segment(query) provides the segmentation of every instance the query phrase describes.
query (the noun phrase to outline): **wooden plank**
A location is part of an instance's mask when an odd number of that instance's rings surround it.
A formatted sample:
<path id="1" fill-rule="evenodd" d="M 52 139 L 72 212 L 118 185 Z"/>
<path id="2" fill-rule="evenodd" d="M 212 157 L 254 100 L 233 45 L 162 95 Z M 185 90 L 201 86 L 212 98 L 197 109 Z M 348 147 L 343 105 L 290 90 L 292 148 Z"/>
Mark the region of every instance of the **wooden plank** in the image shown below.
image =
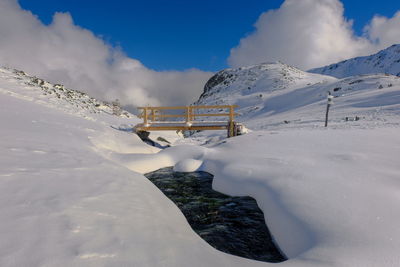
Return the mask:
<path id="1" fill-rule="evenodd" d="M 236 108 L 240 106 L 236 105 L 208 105 L 210 106 L 203 105 L 205 106 L 189 106 L 190 107 L 193 109 L 206 109 L 225 108 L 229 108 L 231 107 Z M 157 109 L 161 110 L 172 109 L 176 110 L 177 109 L 181 109 L 185 110 L 188 106 L 169 106 L 170 107 L 136 107 L 139 109 Z"/>
<path id="2" fill-rule="evenodd" d="M 138 126 L 140 127 L 136 127 L 136 130 L 143 131 L 157 131 L 176 130 L 226 130 L 227 128 L 227 126 L 183 126 L 177 127 L 169 126 L 151 127 L 153 126 L 146 127 L 142 127 Z"/>
<path id="3" fill-rule="evenodd" d="M 180 115 L 166 114 L 159 114 L 161 115 L 156 115 L 153 117 L 158 118 L 186 118 L 186 115 L 184 114 Z"/>
<path id="4" fill-rule="evenodd" d="M 232 107 L 235 108 L 240 107 L 237 105 L 211 105 L 207 106 L 203 105 L 205 106 L 190 106 L 194 109 L 210 109 L 223 108 L 223 109 Z"/>
<path id="5" fill-rule="evenodd" d="M 158 122 L 151 122 L 147 124 L 147 126 L 148 128 L 149 126 L 153 127 L 163 126 L 176 127 L 187 126 L 187 125 L 186 121 L 162 121 Z M 206 121 L 208 122 L 202 121 L 193 121 L 193 125 L 200 126 L 226 126 L 230 123 L 226 121 Z M 145 125 L 144 123 L 141 123 L 136 125 L 141 127 Z"/>
<path id="6" fill-rule="evenodd" d="M 191 114 L 191 117 L 221 117 L 225 116 L 227 117 L 231 114 L 227 113 L 223 113 L 219 114 Z M 156 118 L 186 118 L 186 114 L 178 115 L 177 113 L 176 115 L 172 114 L 163 114 L 157 115 L 157 114 L 153 116 Z M 238 116 L 236 115 L 239 115 L 235 113 L 234 115 Z M 140 118 L 144 116 L 139 117 Z"/>
<path id="7" fill-rule="evenodd" d="M 183 110 L 187 108 L 186 106 L 176 106 L 172 107 L 138 107 L 138 109 L 149 109 L 164 110 L 171 109 L 175 110 L 178 109 L 183 109 Z"/>
<path id="8" fill-rule="evenodd" d="M 216 114 L 212 113 L 214 114 L 193 114 L 194 117 L 206 117 L 208 116 L 213 117 L 226 116 L 226 117 L 230 116 L 230 113 L 222 113 Z M 236 112 L 234 115 L 238 115 Z"/>

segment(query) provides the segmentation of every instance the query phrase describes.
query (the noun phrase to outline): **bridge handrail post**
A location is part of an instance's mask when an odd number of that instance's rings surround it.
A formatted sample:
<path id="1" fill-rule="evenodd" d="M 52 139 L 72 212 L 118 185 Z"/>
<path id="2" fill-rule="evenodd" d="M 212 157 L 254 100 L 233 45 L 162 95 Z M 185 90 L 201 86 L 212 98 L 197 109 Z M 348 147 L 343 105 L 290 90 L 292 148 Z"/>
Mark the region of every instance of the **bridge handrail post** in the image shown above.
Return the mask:
<path id="1" fill-rule="evenodd" d="M 151 121 L 154 122 L 155 120 L 155 109 L 151 109 Z"/>
<path id="2" fill-rule="evenodd" d="M 143 113 L 144 111 L 143 121 L 144 119 L 144 124 L 147 125 L 148 124 L 148 120 L 147 107 L 145 107 Z"/>
<path id="3" fill-rule="evenodd" d="M 191 120 L 191 108 L 192 107 L 188 106 L 186 108 L 186 124 L 189 124 Z"/>
<path id="4" fill-rule="evenodd" d="M 231 105 L 229 108 L 229 116 L 228 133 L 228 138 L 234 136 L 234 106 Z"/>
<path id="5" fill-rule="evenodd" d="M 231 105 L 229 108 L 229 119 L 230 121 L 234 121 L 234 107 Z"/>
<path id="6" fill-rule="evenodd" d="M 193 107 L 191 106 L 189 106 L 190 112 L 190 117 L 189 118 L 191 123 L 193 121 L 195 117 L 194 114 L 195 113 Z"/>

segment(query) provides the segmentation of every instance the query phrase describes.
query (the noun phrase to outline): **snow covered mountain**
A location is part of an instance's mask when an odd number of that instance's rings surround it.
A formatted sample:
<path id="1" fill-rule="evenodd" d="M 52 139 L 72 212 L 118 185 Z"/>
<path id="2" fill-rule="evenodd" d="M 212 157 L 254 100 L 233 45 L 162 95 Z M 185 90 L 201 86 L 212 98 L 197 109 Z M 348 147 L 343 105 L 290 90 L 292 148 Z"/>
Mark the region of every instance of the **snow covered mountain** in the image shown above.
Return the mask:
<path id="1" fill-rule="evenodd" d="M 223 70 L 211 77 L 204 87 L 204 91 L 200 97 L 199 103 L 205 99 L 210 99 L 211 95 L 214 99 L 215 103 L 219 103 L 226 102 L 235 99 L 239 96 L 244 96 L 241 100 L 250 99 L 256 96 L 263 98 L 260 94 L 265 93 L 269 94 L 279 90 L 300 88 L 309 85 L 317 83 L 323 83 L 333 79 L 329 77 L 324 77 L 320 75 L 311 74 L 282 63 L 279 62 L 275 63 L 267 63 L 234 69 L 229 69 Z"/>
<path id="2" fill-rule="evenodd" d="M 309 70 L 309 72 L 333 76 L 338 78 L 342 78 L 352 76 L 366 74 L 374 74 L 378 73 L 383 74 L 389 74 L 397 76 L 400 76 L 400 44 L 394 44 L 388 48 L 383 50 L 373 55 L 349 59 L 338 63 L 332 64 L 328 66 L 317 68 Z"/>
<path id="3" fill-rule="evenodd" d="M 335 103 L 331 111 L 331 122 L 340 125 L 346 125 L 341 122 L 357 117 L 364 123 L 376 124 L 380 121 L 386 121 L 399 114 L 396 108 L 400 106 L 400 77 L 390 75 L 378 74 L 357 76 L 340 79 L 329 76 L 305 72 L 278 62 L 224 70 L 218 73 L 209 80 L 205 86 L 203 93 L 195 104 L 211 105 L 228 104 L 234 104 L 239 105 L 239 115 L 238 120 L 253 129 L 258 129 L 280 127 L 284 124 L 288 127 L 318 127 L 323 124 L 325 113 L 327 92 L 330 91 L 335 96 Z"/>
<path id="4" fill-rule="evenodd" d="M 252 119 L 258 114 L 262 113 L 266 113 L 272 96 L 276 96 L 289 91 L 291 92 L 297 89 L 307 87 L 326 84 L 330 81 L 335 81 L 336 79 L 332 77 L 308 73 L 277 61 L 276 63 L 267 63 L 232 69 L 223 70 L 214 75 L 206 84 L 203 92 L 199 99 L 195 104 L 206 105 L 234 104 L 239 106 L 239 112 L 243 120 Z M 283 104 L 281 108 L 287 108 Z M 287 99 L 287 101 L 292 101 L 292 99 Z"/>

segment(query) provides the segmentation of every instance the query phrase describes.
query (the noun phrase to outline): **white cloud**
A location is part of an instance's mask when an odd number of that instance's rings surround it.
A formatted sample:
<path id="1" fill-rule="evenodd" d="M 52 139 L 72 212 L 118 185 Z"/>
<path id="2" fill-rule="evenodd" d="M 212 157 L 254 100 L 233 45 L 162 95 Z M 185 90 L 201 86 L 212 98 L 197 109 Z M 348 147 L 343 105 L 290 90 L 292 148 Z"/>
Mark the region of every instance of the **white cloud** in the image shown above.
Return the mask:
<path id="1" fill-rule="evenodd" d="M 377 15 L 372 19 L 371 23 L 364 28 L 364 30 L 369 39 L 376 44 L 376 46 L 380 48 L 389 46 L 396 43 L 400 43 L 400 10 L 391 18 L 389 18 Z"/>
<path id="2" fill-rule="evenodd" d="M 365 27 L 363 36 L 355 36 L 352 27 L 352 21 L 347 20 L 344 16 L 344 9 L 342 3 L 337 0 L 286 0 L 279 9 L 267 11 L 261 15 L 256 23 L 254 32 L 240 40 L 240 44 L 232 49 L 228 61 L 231 66 L 240 66 L 270 61 L 281 61 L 305 69 L 317 67 L 353 57 L 370 54 L 400 41 L 400 15 L 399 11 L 392 19 L 379 16 L 375 16 L 369 25 Z"/>
<path id="3" fill-rule="evenodd" d="M 122 51 L 105 43 L 102 39 L 96 36 L 90 31 L 75 25 L 70 14 L 66 13 L 55 13 L 51 25 L 45 25 L 34 15 L 30 11 L 22 10 L 16 0 L 0 0 L 0 65 L 10 66 L 44 78 L 52 82 L 62 83 L 68 87 L 86 92 L 95 97 L 110 101 L 119 98 L 124 105 L 169 105 L 188 104 L 195 100 L 202 92 L 203 86 L 212 73 L 202 71 L 195 69 L 184 71 L 167 71 L 159 72 L 148 69 L 137 60 L 125 56 Z"/>

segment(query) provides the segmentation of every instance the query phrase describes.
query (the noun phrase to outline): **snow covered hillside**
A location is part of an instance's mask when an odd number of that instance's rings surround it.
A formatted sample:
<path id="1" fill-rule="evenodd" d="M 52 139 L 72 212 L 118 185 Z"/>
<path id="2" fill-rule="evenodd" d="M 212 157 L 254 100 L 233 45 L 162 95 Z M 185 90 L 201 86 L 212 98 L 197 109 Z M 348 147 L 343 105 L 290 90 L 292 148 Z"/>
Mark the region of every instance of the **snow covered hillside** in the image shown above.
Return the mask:
<path id="1" fill-rule="evenodd" d="M 255 111 L 259 110 L 265 101 L 265 97 L 272 94 L 288 89 L 292 90 L 315 84 L 325 83 L 336 79 L 330 77 L 307 73 L 283 63 L 278 62 L 276 63 L 268 63 L 233 69 L 229 69 L 223 70 L 214 75 L 206 84 L 203 92 L 196 104 L 226 104 L 224 103 L 236 104 L 242 107 L 247 107 L 241 111 L 252 116 Z"/>
<path id="2" fill-rule="evenodd" d="M 235 69 L 222 70 L 209 80 L 199 100 L 195 104 L 211 105 L 218 104 L 234 104 L 239 105 L 238 111 L 240 115 L 237 119 L 252 129 L 263 129 L 313 127 L 323 126 L 325 115 L 327 92 L 330 91 L 335 97 L 330 116 L 330 122 L 341 127 L 347 127 L 345 121 L 353 121 L 356 117 L 361 120 L 353 123 L 366 126 L 381 124 L 396 124 L 400 106 L 400 77 L 381 74 L 355 76 L 342 79 L 337 79 L 333 77 L 308 73 L 278 62 Z"/>
<path id="3" fill-rule="evenodd" d="M 347 60 L 334 64 L 328 66 L 317 68 L 308 71 L 310 72 L 333 76 L 338 78 L 342 78 L 352 76 L 364 74 L 391 74 L 396 76 L 400 76 L 400 44 L 395 44 L 390 47 L 379 52 L 373 55 L 361 57 L 354 58 Z"/>
<path id="4" fill-rule="evenodd" d="M 111 114 L 113 112 L 113 108 L 111 104 L 97 100 L 84 93 L 74 90 L 66 88 L 60 84 L 52 84 L 38 77 L 28 75 L 23 71 L 8 68 L 0 67 L 0 82 L 5 83 L 0 90 L 4 93 L 18 97 L 41 103 L 56 109 L 62 110 L 67 113 L 88 117 L 92 116 L 89 114 L 107 113 Z M 121 115 L 128 118 L 132 115 L 125 111 Z"/>
<path id="5" fill-rule="evenodd" d="M 73 93 L 77 98 L 65 96 L 50 85 L 44 90 L 40 84 L 29 84 L 31 78 L 7 69 L 0 70 L 0 199 L 0 266 L 189 266 L 273 266 L 268 263 L 249 260 L 217 251 L 195 234 L 178 208 L 141 174 L 168 166 L 179 169 L 208 171 L 214 175 L 213 188 L 227 194 L 254 197 L 262 210 L 271 233 L 289 260 L 272 265 L 286 267 L 335 266 L 400 266 L 400 160 L 399 78 L 394 76 L 368 75 L 339 80 L 331 77 L 305 73 L 279 63 L 241 69 L 249 74 L 243 78 L 239 70 L 226 81 L 233 91 L 223 85 L 225 78 L 218 81 L 203 94 L 202 103 L 219 103 L 224 100 L 242 104 L 242 120 L 254 130 L 251 134 L 223 140 L 224 132 L 214 139 L 215 133 L 204 132 L 187 139 L 179 139 L 172 147 L 161 150 L 146 144 L 126 129 L 140 121 L 135 117 L 113 116 L 110 108 L 92 99 L 88 108 L 89 97 Z M 328 128 L 321 127 L 326 101 L 326 89 L 338 96 L 332 109 L 332 122 Z M 256 110 L 248 109 L 259 94 L 263 94 Z M 344 121 L 343 116 L 363 116 L 359 121 Z"/>

